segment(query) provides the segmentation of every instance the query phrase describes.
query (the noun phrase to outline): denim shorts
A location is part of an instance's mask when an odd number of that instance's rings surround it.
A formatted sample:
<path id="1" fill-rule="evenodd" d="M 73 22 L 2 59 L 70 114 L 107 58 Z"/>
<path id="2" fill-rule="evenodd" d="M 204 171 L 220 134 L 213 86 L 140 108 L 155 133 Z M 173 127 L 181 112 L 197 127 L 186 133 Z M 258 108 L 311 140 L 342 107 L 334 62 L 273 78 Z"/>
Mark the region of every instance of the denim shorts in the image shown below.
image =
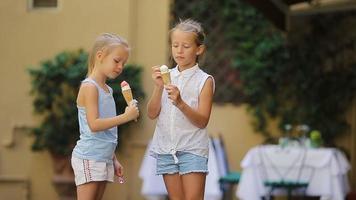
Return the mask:
<path id="1" fill-rule="evenodd" d="M 190 153 L 177 151 L 176 155 L 178 159 L 178 163 L 176 163 L 172 154 L 159 154 L 157 155 L 157 159 L 156 174 L 159 175 L 180 173 L 178 174 L 182 175 L 195 172 L 204 173 L 208 173 L 208 158 L 207 158 Z"/>

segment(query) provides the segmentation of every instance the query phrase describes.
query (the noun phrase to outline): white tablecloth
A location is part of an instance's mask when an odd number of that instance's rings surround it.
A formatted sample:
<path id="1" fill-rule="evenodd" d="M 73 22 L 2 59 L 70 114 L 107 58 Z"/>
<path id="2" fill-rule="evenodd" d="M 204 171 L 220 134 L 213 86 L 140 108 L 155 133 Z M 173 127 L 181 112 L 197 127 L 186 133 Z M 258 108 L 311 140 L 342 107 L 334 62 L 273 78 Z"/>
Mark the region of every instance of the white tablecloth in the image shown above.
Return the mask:
<path id="1" fill-rule="evenodd" d="M 139 173 L 139 177 L 142 179 L 142 183 L 141 194 L 147 199 L 164 199 L 164 197 L 167 193 L 162 176 L 156 176 L 156 159 L 151 156 L 149 150 L 151 145 L 149 144 L 143 159 Z M 216 154 L 211 142 L 210 143 L 209 154 L 208 167 L 209 173 L 206 179 L 205 195 L 204 200 L 220 200 L 222 197 L 222 193 L 220 189 L 219 180 L 220 177 L 216 155 Z"/>
<path id="2" fill-rule="evenodd" d="M 343 200 L 350 189 L 347 177 L 347 173 L 350 168 L 350 165 L 342 152 L 336 149 L 330 148 L 311 149 L 292 147 L 283 148 L 274 145 L 256 147 L 250 150 L 241 162 L 241 166 L 243 170 L 236 194 L 241 200 L 260 200 L 262 196 L 266 195 L 269 189 L 264 186 L 264 181 L 278 181 L 282 180 L 289 181 L 305 181 L 310 184 L 306 190 L 306 195 L 313 196 L 319 196 L 324 200 Z"/>

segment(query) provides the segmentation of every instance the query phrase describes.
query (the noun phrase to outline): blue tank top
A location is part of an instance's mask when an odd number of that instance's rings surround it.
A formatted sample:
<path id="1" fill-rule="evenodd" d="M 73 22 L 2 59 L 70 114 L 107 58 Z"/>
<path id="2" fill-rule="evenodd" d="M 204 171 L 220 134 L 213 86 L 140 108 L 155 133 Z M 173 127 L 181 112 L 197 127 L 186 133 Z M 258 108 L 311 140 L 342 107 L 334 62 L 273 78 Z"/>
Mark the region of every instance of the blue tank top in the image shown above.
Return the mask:
<path id="1" fill-rule="evenodd" d="M 73 150 L 73 156 L 82 159 L 94 160 L 103 162 L 112 163 L 113 156 L 117 145 L 117 127 L 97 132 L 92 132 L 89 127 L 87 120 L 85 107 L 77 106 L 78 110 L 78 117 L 80 134 L 80 138 L 77 142 L 76 146 Z M 108 87 L 110 92 L 109 93 L 102 88 L 92 79 L 87 78 L 81 82 L 84 83 L 88 82 L 94 84 L 98 91 L 98 108 L 99 118 L 108 118 L 116 116 L 116 109 L 112 88 Z"/>

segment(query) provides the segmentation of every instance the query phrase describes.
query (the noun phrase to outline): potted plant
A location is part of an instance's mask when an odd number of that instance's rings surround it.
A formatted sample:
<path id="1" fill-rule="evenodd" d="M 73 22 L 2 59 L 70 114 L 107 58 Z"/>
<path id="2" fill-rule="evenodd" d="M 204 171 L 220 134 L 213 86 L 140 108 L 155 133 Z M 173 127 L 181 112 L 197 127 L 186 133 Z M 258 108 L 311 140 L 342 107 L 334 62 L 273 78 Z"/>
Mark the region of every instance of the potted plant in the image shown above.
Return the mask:
<path id="1" fill-rule="evenodd" d="M 28 70 L 31 80 L 31 93 L 34 97 L 33 101 L 34 113 L 39 116 L 39 124 L 31 130 L 34 137 L 34 141 L 32 145 L 32 150 L 37 151 L 48 150 L 53 160 L 54 173 L 53 182 L 59 195 L 63 198 L 75 197 L 75 190 L 74 177 L 70 162 L 71 152 L 79 137 L 79 129 L 77 116 L 76 97 L 81 81 L 85 79 L 87 71 L 87 62 L 88 54 L 83 50 L 78 50 L 74 51 L 65 51 L 58 54 L 52 59 L 42 62 L 40 66 L 34 67 Z M 124 71 L 117 79 L 109 81 L 109 85 L 113 88 L 114 97 L 116 102 L 117 113 L 122 113 L 127 105 L 121 94 L 120 83 L 123 80 L 128 80 L 136 98 L 140 98 L 144 96 L 142 89 L 140 76 L 142 71 L 140 67 L 135 65 L 127 65 Z"/>

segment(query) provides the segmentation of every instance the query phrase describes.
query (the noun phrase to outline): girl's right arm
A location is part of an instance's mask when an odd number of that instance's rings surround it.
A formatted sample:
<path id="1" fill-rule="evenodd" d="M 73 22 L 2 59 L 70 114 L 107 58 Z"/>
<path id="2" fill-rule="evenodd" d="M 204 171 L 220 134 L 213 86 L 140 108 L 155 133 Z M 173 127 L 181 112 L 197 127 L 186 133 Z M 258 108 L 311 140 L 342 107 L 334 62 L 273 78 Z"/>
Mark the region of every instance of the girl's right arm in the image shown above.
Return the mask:
<path id="1" fill-rule="evenodd" d="M 154 119 L 157 118 L 160 112 L 161 106 L 161 101 L 162 93 L 164 89 L 164 86 L 162 78 L 159 67 L 158 66 L 154 66 L 153 68 L 152 66 L 152 79 L 154 80 L 155 84 L 155 86 L 151 97 L 149 101 L 147 106 L 148 116 L 150 119 Z"/>
<path id="2" fill-rule="evenodd" d="M 125 113 L 114 117 L 108 118 L 99 118 L 98 107 L 98 92 L 96 87 L 92 84 L 88 84 L 83 83 L 80 89 L 82 93 L 83 101 L 87 114 L 87 119 L 89 127 L 91 131 L 96 132 L 106 130 L 111 128 L 128 122 L 135 119 L 139 116 L 139 112 L 137 107 L 134 103 L 125 108 Z"/>

